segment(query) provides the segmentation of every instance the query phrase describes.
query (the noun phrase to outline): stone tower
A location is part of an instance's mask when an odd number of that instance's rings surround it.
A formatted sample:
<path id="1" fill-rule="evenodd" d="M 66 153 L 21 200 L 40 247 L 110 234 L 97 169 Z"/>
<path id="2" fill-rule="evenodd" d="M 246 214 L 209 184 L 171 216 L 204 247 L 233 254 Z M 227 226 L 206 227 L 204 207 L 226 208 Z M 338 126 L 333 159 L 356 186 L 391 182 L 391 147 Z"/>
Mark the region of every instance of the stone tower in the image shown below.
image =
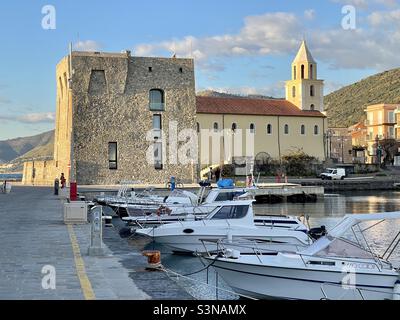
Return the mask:
<path id="1" fill-rule="evenodd" d="M 286 100 L 290 101 L 300 109 L 313 111 L 314 110 L 322 112 L 324 111 L 323 100 L 323 80 L 318 80 L 317 75 L 317 63 L 313 58 L 307 46 L 305 41 L 303 41 L 297 54 L 292 64 L 291 72 L 292 74 L 292 79 L 286 82 Z"/>

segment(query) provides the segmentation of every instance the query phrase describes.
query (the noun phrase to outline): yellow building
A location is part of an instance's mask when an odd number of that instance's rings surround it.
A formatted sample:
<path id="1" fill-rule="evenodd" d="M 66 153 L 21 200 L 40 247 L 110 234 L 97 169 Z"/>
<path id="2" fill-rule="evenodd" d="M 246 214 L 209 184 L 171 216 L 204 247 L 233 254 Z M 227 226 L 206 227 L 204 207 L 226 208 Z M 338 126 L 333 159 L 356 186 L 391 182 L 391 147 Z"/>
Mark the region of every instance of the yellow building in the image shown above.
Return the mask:
<path id="1" fill-rule="evenodd" d="M 317 80 L 317 64 L 313 58 L 304 40 L 297 55 L 292 64 L 292 79 L 286 82 L 286 99 L 261 99 L 239 98 L 197 97 L 197 114 L 198 130 L 201 134 L 201 149 L 200 161 L 203 168 L 209 165 L 218 165 L 224 163 L 231 163 L 232 158 L 241 157 L 254 158 L 261 153 L 267 153 L 270 157 L 278 160 L 283 156 L 293 151 L 300 150 L 311 156 L 315 157 L 321 161 L 325 160 L 327 151 L 325 136 L 327 128 L 327 120 L 324 114 L 323 97 L 323 80 Z"/>
<path id="2" fill-rule="evenodd" d="M 368 106 L 365 111 L 367 116 L 366 126 L 367 124 L 367 137 L 368 163 L 377 163 L 376 154 L 377 146 L 380 140 L 389 139 L 396 139 L 395 130 L 396 121 L 395 118 L 395 112 L 397 109 L 397 105 L 393 104 L 383 104 L 385 103 Z"/>

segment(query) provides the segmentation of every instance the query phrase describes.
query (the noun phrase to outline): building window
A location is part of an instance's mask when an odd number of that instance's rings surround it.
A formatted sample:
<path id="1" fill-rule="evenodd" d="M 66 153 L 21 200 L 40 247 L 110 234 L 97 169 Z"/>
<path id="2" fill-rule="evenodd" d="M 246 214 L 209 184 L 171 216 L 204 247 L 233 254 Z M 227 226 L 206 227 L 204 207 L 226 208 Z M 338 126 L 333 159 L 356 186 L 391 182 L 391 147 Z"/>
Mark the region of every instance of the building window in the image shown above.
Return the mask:
<path id="1" fill-rule="evenodd" d="M 301 79 L 304 79 L 305 77 L 305 66 L 303 65 L 301 65 Z"/>
<path id="2" fill-rule="evenodd" d="M 256 124 L 252 123 L 250 125 L 250 133 L 253 133 L 254 134 L 256 129 L 255 125 Z"/>
<path id="3" fill-rule="evenodd" d="M 311 104 L 310 109 L 312 111 L 316 110 L 315 109 L 315 105 L 313 104 Z"/>
<path id="4" fill-rule="evenodd" d="M 284 134 L 287 134 L 285 135 L 289 134 L 289 125 L 287 124 L 285 124 L 284 129 Z"/>
<path id="5" fill-rule="evenodd" d="M 311 63 L 310 68 L 310 73 L 309 78 L 312 79 L 313 79 L 313 66 Z"/>
<path id="6" fill-rule="evenodd" d="M 148 67 L 148 71 L 151 72 L 153 71 L 152 67 Z"/>
<path id="7" fill-rule="evenodd" d="M 117 170 L 118 166 L 117 155 L 117 142 L 110 142 L 108 146 L 109 169 L 112 170 Z"/>
<path id="8" fill-rule="evenodd" d="M 318 135 L 319 133 L 319 127 L 320 126 L 316 125 L 314 127 L 314 135 Z"/>
<path id="9" fill-rule="evenodd" d="M 305 135 L 305 125 L 301 125 L 301 129 L 300 132 L 301 130 L 301 135 Z"/>
<path id="10" fill-rule="evenodd" d="M 196 125 L 197 133 L 200 133 L 200 128 L 201 130 L 199 122 L 197 122 Z"/>
<path id="11" fill-rule="evenodd" d="M 233 133 L 234 132 L 237 130 L 237 124 L 236 123 L 232 123 L 231 129 Z"/>
<path id="12" fill-rule="evenodd" d="M 395 120 L 394 113 L 393 111 L 389 111 L 388 114 L 388 119 L 389 121 L 387 122 L 391 123 L 395 123 L 396 122 Z"/>
<path id="13" fill-rule="evenodd" d="M 272 134 L 272 126 L 273 125 L 269 124 L 267 126 L 267 134 L 270 135 Z"/>
<path id="14" fill-rule="evenodd" d="M 183 68 L 181 66 L 179 69 L 180 74 L 181 73 L 183 73 Z"/>
<path id="15" fill-rule="evenodd" d="M 214 122 L 213 127 L 214 132 L 217 133 L 219 130 L 219 126 L 217 122 Z"/>
<path id="16" fill-rule="evenodd" d="M 163 169 L 162 154 L 162 142 L 157 142 L 159 141 L 155 142 L 153 146 L 154 150 L 154 168 L 157 170 L 161 170 Z"/>
<path id="17" fill-rule="evenodd" d="M 297 70 L 296 66 L 294 66 L 293 71 L 293 79 L 296 80 L 297 76 L 297 72 L 296 68 Z"/>
<path id="18" fill-rule="evenodd" d="M 292 88 L 292 97 L 296 97 L 296 88 L 294 85 Z"/>
<path id="19" fill-rule="evenodd" d="M 162 120 L 161 115 L 157 115 L 159 114 L 153 116 L 153 131 L 154 139 L 161 139 L 162 125 Z"/>
<path id="20" fill-rule="evenodd" d="M 314 89 L 314 85 L 311 85 L 310 88 L 310 95 L 312 98 L 315 94 Z"/>
<path id="21" fill-rule="evenodd" d="M 151 90 L 150 91 L 150 110 L 153 111 L 164 111 L 165 106 L 164 105 L 164 91 L 159 89 L 153 89 Z"/>

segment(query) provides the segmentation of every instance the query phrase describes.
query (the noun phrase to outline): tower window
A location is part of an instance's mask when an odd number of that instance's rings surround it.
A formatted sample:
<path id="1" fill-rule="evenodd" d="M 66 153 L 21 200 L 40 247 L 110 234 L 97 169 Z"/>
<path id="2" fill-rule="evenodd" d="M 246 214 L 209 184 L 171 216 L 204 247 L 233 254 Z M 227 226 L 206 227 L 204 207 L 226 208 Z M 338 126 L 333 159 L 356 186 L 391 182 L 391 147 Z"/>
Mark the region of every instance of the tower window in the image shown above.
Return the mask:
<path id="1" fill-rule="evenodd" d="M 300 132 L 301 130 L 301 135 L 305 135 L 305 125 L 301 125 L 301 129 Z"/>
<path id="2" fill-rule="evenodd" d="M 292 96 L 293 98 L 296 97 L 296 88 L 294 85 L 292 88 Z"/>
<path id="3" fill-rule="evenodd" d="M 315 105 L 313 104 L 311 104 L 310 109 L 312 111 L 316 110 L 315 109 Z"/>
<path id="4" fill-rule="evenodd" d="M 153 71 L 152 67 L 148 67 L 148 71 L 151 73 Z"/>
<path id="5" fill-rule="evenodd" d="M 153 129 L 154 139 L 161 139 L 162 124 L 162 120 L 161 115 L 157 114 L 153 116 Z"/>
<path id="6" fill-rule="evenodd" d="M 214 122 L 213 127 L 214 132 L 217 133 L 219 130 L 219 126 L 217 122 Z"/>
<path id="7" fill-rule="evenodd" d="M 296 80 L 297 76 L 297 70 L 296 66 L 294 66 L 293 71 L 293 79 Z"/>
<path id="8" fill-rule="evenodd" d="M 150 110 L 153 111 L 164 111 L 164 91 L 160 89 L 152 89 L 149 94 L 150 102 Z"/>
<path id="9" fill-rule="evenodd" d="M 273 125 L 269 124 L 267 126 L 267 134 L 270 135 L 272 134 L 272 126 Z"/>
<path id="10" fill-rule="evenodd" d="M 201 130 L 200 125 L 198 121 L 196 124 L 196 127 L 197 133 L 200 133 L 200 128 Z"/>
<path id="11" fill-rule="evenodd" d="M 250 126 L 250 133 L 255 133 L 256 128 L 254 123 L 251 123 Z"/>
<path id="12" fill-rule="evenodd" d="M 305 77 L 305 66 L 303 65 L 301 65 L 301 79 L 304 79 Z"/>
<path id="13" fill-rule="evenodd" d="M 154 168 L 157 170 L 161 170 L 163 169 L 162 150 L 162 142 L 158 142 L 158 141 L 153 144 L 154 158 Z"/>
<path id="14" fill-rule="evenodd" d="M 310 73 L 309 78 L 312 79 L 313 79 L 313 66 L 311 63 L 310 68 Z"/>
<path id="15" fill-rule="evenodd" d="M 315 94 L 314 89 L 314 85 L 311 85 L 310 88 L 310 95 L 312 98 Z"/>
<path id="16" fill-rule="evenodd" d="M 289 133 L 289 125 L 287 124 L 285 124 L 284 129 L 284 134 L 288 135 Z"/>
<path id="17" fill-rule="evenodd" d="M 237 124 L 236 123 L 232 123 L 231 129 L 233 133 L 234 132 L 237 130 Z"/>
<path id="18" fill-rule="evenodd" d="M 314 134 L 317 135 L 319 134 L 319 127 L 320 126 L 316 125 L 314 127 Z"/>
<path id="19" fill-rule="evenodd" d="M 117 142 L 109 142 L 108 149 L 109 170 L 117 170 L 118 166 L 117 153 Z"/>
<path id="20" fill-rule="evenodd" d="M 183 73 L 183 68 L 181 66 L 179 69 L 180 74 L 181 73 Z"/>

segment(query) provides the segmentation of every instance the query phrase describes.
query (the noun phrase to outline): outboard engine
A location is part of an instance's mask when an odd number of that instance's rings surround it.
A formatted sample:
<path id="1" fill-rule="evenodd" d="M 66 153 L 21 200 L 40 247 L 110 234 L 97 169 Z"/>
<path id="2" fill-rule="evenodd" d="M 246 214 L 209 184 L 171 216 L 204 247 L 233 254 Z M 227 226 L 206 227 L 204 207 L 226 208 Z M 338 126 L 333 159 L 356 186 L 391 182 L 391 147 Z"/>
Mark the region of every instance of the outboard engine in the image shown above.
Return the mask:
<path id="1" fill-rule="evenodd" d="M 326 227 L 324 226 L 320 226 L 322 227 L 311 228 L 308 232 L 308 234 L 312 239 L 317 240 L 322 237 L 326 235 L 327 233 Z"/>

